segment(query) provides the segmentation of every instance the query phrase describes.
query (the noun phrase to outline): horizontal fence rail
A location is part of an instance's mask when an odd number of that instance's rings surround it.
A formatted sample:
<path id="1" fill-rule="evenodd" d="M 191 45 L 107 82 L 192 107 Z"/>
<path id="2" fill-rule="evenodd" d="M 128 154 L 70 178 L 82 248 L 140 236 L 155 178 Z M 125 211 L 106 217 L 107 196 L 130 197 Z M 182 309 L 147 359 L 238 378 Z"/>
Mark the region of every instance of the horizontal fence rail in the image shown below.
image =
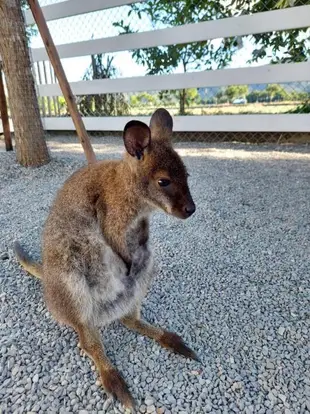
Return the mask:
<path id="1" fill-rule="evenodd" d="M 137 49 L 188 43 L 255 34 L 310 27 L 310 5 L 256 13 L 251 15 L 239 16 L 174 27 L 121 35 L 66 44 L 56 45 L 61 59 L 125 51 L 132 51 Z M 310 61 L 307 62 L 257 66 L 160 75 L 72 82 L 71 86 L 74 94 L 78 96 L 148 92 L 197 88 L 208 88 L 235 85 L 283 84 L 293 82 L 310 82 Z M 286 132 L 310 133 L 310 114 L 288 114 L 266 114 L 202 115 L 174 116 L 174 130 L 178 132 Z M 43 12 L 47 21 L 56 20 L 145 1 L 146 0 L 92 0 L 84 1 L 69 0 L 43 7 Z M 59 105 L 58 97 L 63 95 L 57 83 L 41 84 L 40 78 L 37 90 L 41 100 L 44 126 L 46 130 L 74 130 L 72 119 L 59 111 L 56 117 L 47 116 L 52 101 Z M 126 123 L 133 118 L 149 123 L 149 116 L 129 116 L 87 116 L 83 118 L 87 129 L 91 131 L 121 131 Z M 33 62 L 47 61 L 48 57 L 45 48 L 31 48 Z M 30 11 L 25 11 L 26 24 L 33 24 L 34 21 Z"/>
<path id="2" fill-rule="evenodd" d="M 128 5 L 139 2 L 140 3 L 146 1 L 144 0 L 81 0 L 68 0 L 42 7 L 42 11 L 44 15 L 46 21 L 50 21 L 59 19 L 97 11 L 121 6 Z M 35 21 L 30 10 L 24 11 L 25 20 L 26 24 L 30 25 L 35 23 Z"/>
<path id="3" fill-rule="evenodd" d="M 224 132 L 228 131 L 233 132 L 309 132 L 310 128 L 310 117 L 300 114 L 280 115 L 221 115 L 199 116 L 180 116 L 174 117 L 174 131 L 179 132 L 202 132 L 207 131 L 220 132 Z M 88 117 L 82 118 L 88 131 L 121 131 L 127 122 L 134 119 L 149 123 L 151 117 L 131 117 L 126 116 L 122 117 Z M 64 118 L 43 118 L 43 123 L 46 130 L 74 130 L 73 120 L 69 117 Z"/>
<path id="4" fill-rule="evenodd" d="M 173 117 L 174 125 L 174 131 L 179 132 L 203 132 L 207 131 L 214 132 L 297 132 L 306 133 L 310 131 L 310 117 L 302 114 L 284 114 L 268 115 L 263 114 L 261 115 L 221 115 L 199 116 L 177 116 Z M 127 122 L 134 119 L 149 123 L 150 116 L 125 116 L 121 117 L 83 117 L 87 130 L 92 131 L 122 131 Z M 72 131 L 75 129 L 71 117 L 51 117 L 42 119 L 45 130 L 64 131 Z M 10 119 L 10 130 L 14 131 L 12 122 Z M 0 121 L 0 133 L 3 133 L 2 123 Z"/>
<path id="5" fill-rule="evenodd" d="M 86 81 L 72 82 L 71 87 L 75 95 L 87 95 L 111 93 L 123 93 L 130 92 L 172 90 L 187 88 L 209 87 L 233 85 L 254 84 L 277 83 L 281 83 L 297 81 L 310 81 L 310 62 L 303 62 L 303 63 L 275 65 L 267 65 L 263 66 L 233 69 L 225 69 L 208 71 L 177 74 L 111 79 L 105 79 Z M 58 84 L 43 84 L 38 86 L 40 96 L 56 96 L 63 95 Z"/>
<path id="6" fill-rule="evenodd" d="M 60 45 L 56 47 L 61 58 L 66 58 L 82 56 L 100 53 L 106 53 L 169 45 L 203 41 L 208 40 L 253 34 L 307 27 L 310 27 L 310 6 L 301 6 L 293 8 L 259 13 L 252 15 L 234 17 L 211 21 L 184 25 L 176 27 L 131 34 L 126 34 L 107 38 L 97 39 Z M 32 55 L 33 61 L 49 60 L 45 48 L 32 48 Z"/>

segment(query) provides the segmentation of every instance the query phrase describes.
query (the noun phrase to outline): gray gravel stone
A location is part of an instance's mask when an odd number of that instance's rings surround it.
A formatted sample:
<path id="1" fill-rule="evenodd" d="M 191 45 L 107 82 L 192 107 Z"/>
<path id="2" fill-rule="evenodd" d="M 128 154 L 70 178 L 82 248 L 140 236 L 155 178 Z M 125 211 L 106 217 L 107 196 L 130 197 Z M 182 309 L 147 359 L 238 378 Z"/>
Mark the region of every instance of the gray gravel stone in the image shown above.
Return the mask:
<path id="1" fill-rule="evenodd" d="M 12 376 L 16 376 L 19 371 L 19 366 L 14 366 L 12 370 Z"/>
<path id="2" fill-rule="evenodd" d="M 310 236 L 309 213 L 310 188 L 309 183 L 309 147 L 301 146 L 184 143 L 177 146 L 189 170 L 192 193 L 198 209 L 189 220 L 181 221 L 161 213 L 155 214 L 151 221 L 151 235 L 157 269 L 152 286 L 142 308 L 142 316 L 150 322 L 180 334 L 188 344 L 199 353 L 203 364 L 187 360 L 161 348 L 158 344 L 127 330 L 117 322 L 101 332 L 107 354 L 123 375 L 137 401 L 138 412 L 144 414 L 149 410 L 170 414 L 238 413 L 253 414 L 306 412 L 310 395 L 309 364 L 309 280 L 310 266 L 308 253 Z M 109 402 L 104 391 L 95 384 L 98 377 L 91 369 L 88 358 L 81 358 L 76 345 L 76 336 L 72 330 L 54 322 L 43 301 L 41 282 L 26 275 L 16 262 L 12 250 L 13 241 L 18 238 L 37 260 L 40 256 L 40 233 L 56 191 L 70 174 L 86 162 L 76 149 L 81 147 L 70 138 L 58 136 L 47 140 L 53 155 L 52 163 L 38 169 L 25 169 L 15 163 L 15 155 L 1 151 L 4 142 L 0 140 L 0 259 L 3 252 L 8 257 L 0 262 L 0 413 L 124 413 L 117 403 Z M 124 151 L 121 139 L 92 137 L 99 159 L 119 158 Z"/>
<path id="3" fill-rule="evenodd" d="M 275 366 L 273 362 L 271 361 L 267 361 L 266 366 L 267 369 L 270 370 L 274 370 L 275 368 Z"/>
<path id="4" fill-rule="evenodd" d="M 280 394 L 278 394 L 278 398 L 284 403 L 286 400 L 286 395 Z"/>
<path id="5" fill-rule="evenodd" d="M 210 402 L 206 402 L 204 406 L 204 408 L 205 412 L 210 413 L 208 412 L 212 412 L 212 403 Z"/>
<path id="6" fill-rule="evenodd" d="M 176 398 L 172 395 L 168 395 L 167 398 L 168 403 L 172 404 L 176 404 Z"/>
<path id="7" fill-rule="evenodd" d="M 9 256 L 7 252 L 1 252 L 0 255 L 0 260 L 8 260 L 9 258 Z"/>
<path id="8" fill-rule="evenodd" d="M 150 397 L 148 397 L 145 399 L 145 403 L 148 407 L 149 406 L 154 404 L 154 399 Z"/>

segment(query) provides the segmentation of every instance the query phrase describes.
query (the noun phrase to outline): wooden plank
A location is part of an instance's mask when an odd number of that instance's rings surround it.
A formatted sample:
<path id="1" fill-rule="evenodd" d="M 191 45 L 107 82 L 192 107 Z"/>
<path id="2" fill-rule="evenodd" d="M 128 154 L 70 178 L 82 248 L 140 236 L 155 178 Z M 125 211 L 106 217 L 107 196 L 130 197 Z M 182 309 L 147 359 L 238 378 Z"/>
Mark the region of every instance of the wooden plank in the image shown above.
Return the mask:
<path id="1" fill-rule="evenodd" d="M 37 85 L 41 85 L 42 83 L 41 68 L 40 63 L 41 65 L 41 62 L 36 62 L 35 65 L 36 65 L 37 73 Z M 39 102 L 41 105 L 41 111 L 44 118 L 46 115 L 45 101 L 46 101 L 45 97 L 41 96 L 39 96 Z M 43 65 L 45 63 L 43 62 L 42 62 Z M 38 91 L 38 88 L 37 89 Z"/>
<path id="2" fill-rule="evenodd" d="M 54 95 L 53 99 L 54 111 L 54 116 L 60 116 L 60 112 L 59 107 L 58 97 L 55 97 Z M 52 66 L 49 61 L 49 67 L 51 83 L 57 82 L 56 79 L 54 71 Z"/>
<path id="3" fill-rule="evenodd" d="M 258 115 L 255 114 L 251 115 L 221 115 L 199 116 L 174 116 L 174 130 L 181 132 L 243 132 L 310 132 L 310 118 L 308 114 L 280 114 L 270 115 L 260 114 Z M 125 116 L 123 117 L 87 117 L 83 118 L 87 130 L 92 131 L 121 131 L 127 122 L 134 119 L 149 123 L 151 117 L 133 117 Z M 43 118 L 45 130 L 74 130 L 74 126 L 70 117 L 61 117 L 59 118 Z"/>
<path id="4" fill-rule="evenodd" d="M 72 0 L 64 1 L 42 7 L 42 10 L 46 21 L 56 20 L 59 19 L 97 11 L 121 6 L 133 4 L 134 3 L 146 1 L 147 0 L 92 0 L 82 1 Z M 34 19 L 30 10 L 26 10 L 24 13 L 25 19 L 27 25 L 35 24 Z"/>
<path id="5" fill-rule="evenodd" d="M 310 81 L 310 62 L 303 62 L 301 63 L 293 63 L 274 65 L 269 65 L 254 67 L 238 68 L 176 74 L 145 76 L 128 78 L 106 79 L 87 81 L 72 82 L 71 87 L 75 95 L 86 95 L 110 93 L 120 93 L 146 91 L 174 90 L 186 88 L 208 87 L 249 84 L 281 83 L 303 81 Z M 61 96 L 61 91 L 59 85 L 55 84 L 38 85 L 39 96 Z"/>
<path id="6" fill-rule="evenodd" d="M 4 134 L 4 138 L 6 151 L 12 151 L 13 149 L 12 140 L 10 130 L 10 125 L 9 121 L 7 103 L 4 86 L 1 63 L 0 64 L 0 112 L 2 128 Z"/>
<path id="7" fill-rule="evenodd" d="M 10 131 L 13 132 L 14 132 L 14 130 L 13 123 L 11 118 L 9 118 L 9 123 Z M 0 124 L 0 133 L 1 135 L 4 131 L 3 130 L 3 126 L 1 121 Z"/>
<path id="8" fill-rule="evenodd" d="M 46 63 L 50 63 L 48 62 L 43 61 L 42 64 L 43 62 L 43 70 L 44 80 L 44 84 L 48 84 L 47 74 L 46 67 Z M 47 97 L 47 102 L 48 116 L 51 116 L 51 101 L 50 97 Z"/>
<path id="9" fill-rule="evenodd" d="M 223 19 L 179 26 L 177 27 L 118 36 L 60 45 L 56 48 L 61 58 L 65 58 L 89 55 L 100 53 L 106 53 L 158 46 L 187 43 L 222 38 L 290 29 L 310 26 L 310 6 L 300 6 L 291 8 L 266 12 L 258 13 L 250 15 Z M 33 48 L 32 55 L 34 61 L 46 60 L 48 57 L 45 48 Z"/>

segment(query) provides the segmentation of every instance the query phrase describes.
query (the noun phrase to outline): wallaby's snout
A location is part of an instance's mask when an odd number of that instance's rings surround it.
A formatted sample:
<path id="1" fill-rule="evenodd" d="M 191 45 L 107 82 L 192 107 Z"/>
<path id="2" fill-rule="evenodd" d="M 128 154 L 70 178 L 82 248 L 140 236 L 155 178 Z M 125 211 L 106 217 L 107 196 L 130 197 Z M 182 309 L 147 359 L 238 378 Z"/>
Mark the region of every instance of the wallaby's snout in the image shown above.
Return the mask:
<path id="1" fill-rule="evenodd" d="M 196 208 L 195 204 L 192 199 L 191 201 L 188 202 L 188 204 L 186 204 L 184 208 L 184 212 L 186 216 L 186 218 L 187 218 L 194 214 L 196 210 Z"/>
<path id="2" fill-rule="evenodd" d="M 188 188 L 185 194 L 186 195 L 182 197 L 182 193 L 181 193 L 177 196 L 172 198 L 171 203 L 172 203 L 172 207 L 170 213 L 171 214 L 178 218 L 182 219 L 186 219 L 190 217 L 195 213 L 196 209 L 196 207 Z"/>

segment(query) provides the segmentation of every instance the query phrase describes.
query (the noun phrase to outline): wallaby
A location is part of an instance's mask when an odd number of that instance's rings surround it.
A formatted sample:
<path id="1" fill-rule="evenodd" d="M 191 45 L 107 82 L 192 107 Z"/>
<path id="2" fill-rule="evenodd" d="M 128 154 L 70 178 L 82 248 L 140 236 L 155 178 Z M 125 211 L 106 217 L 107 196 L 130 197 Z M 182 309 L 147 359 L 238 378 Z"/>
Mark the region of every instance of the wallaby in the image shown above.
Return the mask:
<path id="1" fill-rule="evenodd" d="M 126 408 L 134 407 L 134 401 L 124 380 L 106 356 L 101 342 L 98 328 L 118 319 L 128 328 L 157 341 L 160 345 L 189 358 L 198 359 L 196 354 L 183 341 L 181 337 L 176 334 L 151 325 L 140 318 L 140 306 L 149 286 L 152 277 L 153 261 L 149 245 L 149 215 L 156 207 L 178 218 L 186 219 L 195 212 L 195 206 L 190 193 L 187 181 L 188 174 L 182 160 L 172 147 L 171 141 L 173 121 L 166 109 L 158 109 L 151 118 L 150 127 L 140 121 L 131 121 L 126 124 L 123 135 L 126 152 L 123 159 L 118 161 L 103 161 L 81 168 L 68 179 L 58 193 L 44 227 L 42 245 L 43 264 L 35 263 L 16 241 L 15 252 L 18 260 L 28 272 L 42 279 L 45 300 L 48 308 L 56 320 L 72 327 L 78 334 L 80 347 L 93 361 L 99 372 L 102 384 L 107 393 L 117 398 Z"/>

